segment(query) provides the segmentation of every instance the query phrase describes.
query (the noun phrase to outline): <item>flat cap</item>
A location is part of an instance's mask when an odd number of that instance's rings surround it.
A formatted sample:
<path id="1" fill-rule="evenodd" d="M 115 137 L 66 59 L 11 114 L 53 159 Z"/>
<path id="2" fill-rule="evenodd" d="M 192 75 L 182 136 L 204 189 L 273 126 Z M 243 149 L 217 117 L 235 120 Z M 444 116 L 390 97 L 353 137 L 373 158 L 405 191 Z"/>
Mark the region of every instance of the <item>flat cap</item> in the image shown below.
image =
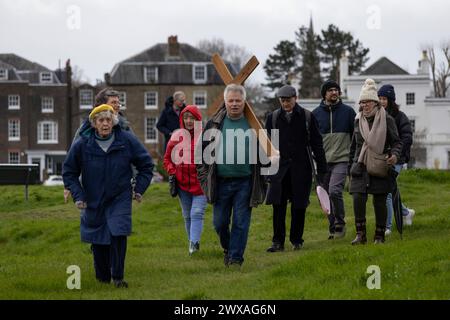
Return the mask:
<path id="1" fill-rule="evenodd" d="M 288 98 L 297 96 L 296 89 L 293 87 L 289 85 L 285 85 L 279 89 L 277 93 L 277 97 L 280 98 Z"/>

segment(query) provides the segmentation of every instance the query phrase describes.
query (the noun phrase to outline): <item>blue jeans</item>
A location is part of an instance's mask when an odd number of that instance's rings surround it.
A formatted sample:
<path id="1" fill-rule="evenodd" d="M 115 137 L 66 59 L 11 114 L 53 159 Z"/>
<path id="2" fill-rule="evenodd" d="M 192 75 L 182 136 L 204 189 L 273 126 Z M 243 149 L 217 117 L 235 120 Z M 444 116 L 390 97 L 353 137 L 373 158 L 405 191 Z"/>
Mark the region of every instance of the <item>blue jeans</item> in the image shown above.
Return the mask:
<path id="1" fill-rule="evenodd" d="M 246 247 L 251 217 L 251 208 L 249 205 L 252 187 L 252 177 L 244 178 L 222 179 L 218 176 L 217 193 L 217 198 L 213 210 L 213 221 L 214 227 L 219 237 L 222 248 L 228 252 L 228 256 L 231 262 L 243 262 L 243 255 Z M 231 216 L 232 214 L 232 220 L 231 233 L 229 228 Z"/>
<path id="2" fill-rule="evenodd" d="M 188 240 L 195 243 L 200 241 L 201 235 L 203 228 L 204 217 L 205 209 L 207 204 L 207 200 L 205 195 L 201 195 L 195 196 L 188 192 L 182 190 L 178 187 L 178 193 L 182 210 L 183 217 L 185 222 L 185 226 L 188 237 Z"/>
<path id="3" fill-rule="evenodd" d="M 386 202 L 387 210 L 387 217 L 386 228 L 391 230 L 392 226 L 393 208 L 392 195 L 390 192 L 387 196 Z M 399 175 L 401 171 L 403 166 L 404 165 L 397 164 L 394 167 L 395 170 Z M 402 212 L 403 216 L 405 216 L 409 214 L 409 212 L 407 208 L 402 204 L 401 203 L 402 208 Z"/>

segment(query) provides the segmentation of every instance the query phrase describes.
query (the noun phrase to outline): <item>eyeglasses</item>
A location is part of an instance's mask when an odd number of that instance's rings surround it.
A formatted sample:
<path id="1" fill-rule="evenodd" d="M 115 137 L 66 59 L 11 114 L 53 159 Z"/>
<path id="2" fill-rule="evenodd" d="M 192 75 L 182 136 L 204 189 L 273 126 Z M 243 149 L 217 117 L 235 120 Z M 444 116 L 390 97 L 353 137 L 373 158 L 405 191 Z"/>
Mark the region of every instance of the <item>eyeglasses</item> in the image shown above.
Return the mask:
<path id="1" fill-rule="evenodd" d="M 360 100 L 359 105 L 365 105 L 371 103 L 369 102 L 374 102 L 371 100 L 367 100 L 369 101 L 361 101 Z"/>

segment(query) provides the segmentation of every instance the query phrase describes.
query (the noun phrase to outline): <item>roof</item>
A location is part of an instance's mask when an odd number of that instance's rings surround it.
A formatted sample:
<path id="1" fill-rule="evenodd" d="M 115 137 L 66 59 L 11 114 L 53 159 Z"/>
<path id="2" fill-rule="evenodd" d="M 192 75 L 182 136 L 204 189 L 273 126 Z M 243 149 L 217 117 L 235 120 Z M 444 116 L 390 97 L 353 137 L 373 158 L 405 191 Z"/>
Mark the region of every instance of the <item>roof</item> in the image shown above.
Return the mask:
<path id="1" fill-rule="evenodd" d="M 408 75 L 409 73 L 387 58 L 386 57 L 382 57 L 379 59 L 360 74 L 363 75 L 369 75 L 367 76 L 374 75 Z"/>
<path id="2" fill-rule="evenodd" d="M 5 53 L 0 55 L 0 68 L 4 68 L 8 70 L 8 80 L 24 80 L 29 82 L 39 84 L 40 82 L 40 72 L 49 72 L 53 75 L 51 84 L 57 84 L 61 82 L 57 75 L 52 71 L 44 66 L 21 57 L 15 54 Z"/>
<path id="3" fill-rule="evenodd" d="M 206 65 L 207 71 L 207 75 L 206 84 L 212 84 L 223 85 L 223 82 L 211 62 L 212 56 L 207 53 L 188 44 L 183 43 L 179 43 L 179 54 L 176 56 L 169 56 L 169 44 L 159 43 L 135 55 L 116 64 L 111 72 L 109 84 L 148 84 L 144 79 L 144 67 L 153 66 L 158 66 L 158 78 L 157 85 L 166 84 L 170 85 L 177 84 L 182 84 L 193 85 L 193 65 L 198 63 Z M 226 64 L 233 75 L 237 74 L 231 63 L 226 62 Z"/>
<path id="4" fill-rule="evenodd" d="M 28 60 L 14 54 L 6 53 L 8 54 L 0 54 L 0 61 L 4 62 L 10 65 L 11 65 L 18 70 L 23 71 L 36 71 L 40 72 L 45 71 L 52 71 L 47 68 L 37 63 Z"/>
<path id="5" fill-rule="evenodd" d="M 133 56 L 121 62 L 156 62 L 179 61 L 200 62 L 211 61 L 211 55 L 196 48 L 188 44 L 182 43 L 179 44 L 179 55 L 176 59 L 169 57 L 168 52 L 168 44 L 161 43 L 153 46 L 136 55 Z"/>

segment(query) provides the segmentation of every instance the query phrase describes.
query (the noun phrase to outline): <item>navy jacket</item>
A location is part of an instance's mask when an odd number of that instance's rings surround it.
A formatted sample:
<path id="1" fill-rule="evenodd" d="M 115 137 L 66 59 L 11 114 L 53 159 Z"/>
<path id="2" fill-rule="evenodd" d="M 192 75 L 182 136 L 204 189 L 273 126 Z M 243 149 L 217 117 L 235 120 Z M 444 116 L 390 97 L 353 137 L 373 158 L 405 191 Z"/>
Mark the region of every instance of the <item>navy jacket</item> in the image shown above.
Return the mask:
<path id="1" fill-rule="evenodd" d="M 179 116 L 173 109 L 173 99 L 174 98 L 170 97 L 166 100 L 164 109 L 161 113 L 156 125 L 157 129 L 164 135 L 165 139 L 165 146 L 167 143 L 170 139 L 171 133 L 176 130 L 180 128 Z"/>
<path id="2" fill-rule="evenodd" d="M 80 228 L 82 241 L 97 244 L 110 244 L 110 236 L 131 235 L 131 216 L 132 188 L 131 183 L 132 173 L 131 164 L 135 165 L 138 172 L 134 189 L 136 193 L 144 194 L 152 179 L 153 162 L 151 157 L 145 148 L 135 136 L 128 132 L 121 130 L 119 126 L 114 126 L 115 139 L 106 153 L 103 151 L 95 140 L 95 135 L 82 136 L 73 143 L 63 164 L 63 178 L 65 187 L 71 192 L 74 201 L 84 201 L 88 204 L 86 209 L 81 210 L 81 223 Z M 80 183 L 80 173 L 82 177 Z"/>
<path id="3" fill-rule="evenodd" d="M 320 131 L 322 135 L 327 162 L 331 163 L 348 162 L 352 137 L 354 129 L 354 124 L 356 113 L 353 108 L 345 104 L 344 105 L 340 99 L 337 104 L 330 106 L 326 105 L 322 99 L 321 104 L 312 111 L 319 124 Z"/>

